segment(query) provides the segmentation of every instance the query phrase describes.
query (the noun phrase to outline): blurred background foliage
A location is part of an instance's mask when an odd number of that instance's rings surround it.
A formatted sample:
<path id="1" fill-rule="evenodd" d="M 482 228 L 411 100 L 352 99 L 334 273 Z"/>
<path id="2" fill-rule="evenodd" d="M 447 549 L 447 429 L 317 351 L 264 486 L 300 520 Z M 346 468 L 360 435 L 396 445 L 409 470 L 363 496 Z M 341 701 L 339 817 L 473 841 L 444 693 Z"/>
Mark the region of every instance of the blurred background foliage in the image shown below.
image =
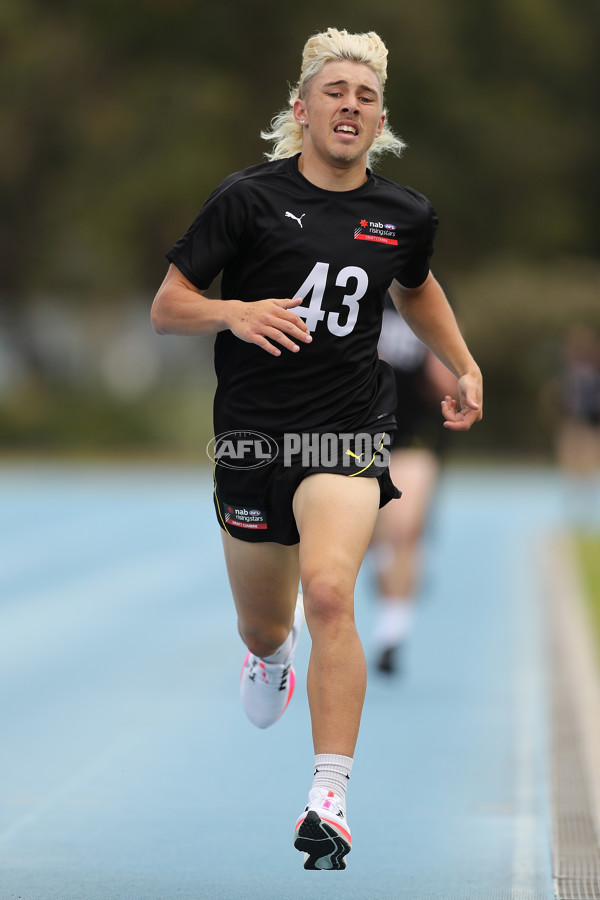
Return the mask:
<path id="1" fill-rule="evenodd" d="M 3 448 L 11 452 L 144 452 L 201 456 L 211 434 L 210 400 L 214 386 L 210 339 L 160 338 L 152 333 L 148 309 L 167 267 L 164 254 L 194 218 L 208 193 L 226 174 L 260 161 L 266 148 L 258 133 L 287 101 L 289 85 L 298 78 L 301 49 L 308 35 L 332 25 L 354 31 L 378 30 L 390 50 L 386 99 L 391 125 L 410 145 L 402 158 L 381 163 L 379 172 L 428 195 L 442 220 L 433 267 L 450 294 L 473 351 L 484 371 L 487 392 L 485 424 L 467 436 L 457 436 L 456 453 L 551 458 L 556 410 L 551 395 L 565 333 L 574 321 L 600 325 L 599 197 L 597 87 L 600 80 L 600 5 L 597 0 L 437 0 L 364 2 L 327 0 L 297 4 L 187 0 L 4 0 L 0 7 L 0 176 L 2 195 L 0 250 L 0 430 Z"/>

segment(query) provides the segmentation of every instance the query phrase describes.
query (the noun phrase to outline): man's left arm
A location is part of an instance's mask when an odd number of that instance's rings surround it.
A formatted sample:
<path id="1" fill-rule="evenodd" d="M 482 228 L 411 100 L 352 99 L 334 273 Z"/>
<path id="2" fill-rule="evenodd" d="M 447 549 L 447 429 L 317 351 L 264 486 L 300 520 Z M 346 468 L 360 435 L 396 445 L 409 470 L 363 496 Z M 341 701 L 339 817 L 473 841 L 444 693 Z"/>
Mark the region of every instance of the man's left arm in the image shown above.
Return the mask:
<path id="1" fill-rule="evenodd" d="M 394 279 L 389 289 L 394 304 L 411 329 L 430 349 L 458 379 L 459 406 L 452 397 L 446 396 L 441 405 L 446 427 L 452 430 L 468 430 L 472 424 L 482 418 L 482 379 L 481 372 L 470 352 L 461 333 L 452 310 L 442 288 L 430 272 L 423 284 L 415 288 L 405 288 Z"/>

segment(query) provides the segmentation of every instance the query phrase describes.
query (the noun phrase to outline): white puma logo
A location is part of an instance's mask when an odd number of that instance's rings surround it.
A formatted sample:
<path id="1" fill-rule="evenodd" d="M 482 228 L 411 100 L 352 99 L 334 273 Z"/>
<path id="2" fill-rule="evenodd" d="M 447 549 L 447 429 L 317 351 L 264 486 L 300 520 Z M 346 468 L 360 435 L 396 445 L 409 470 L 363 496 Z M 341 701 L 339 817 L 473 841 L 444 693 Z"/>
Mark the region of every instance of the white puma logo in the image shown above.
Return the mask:
<path id="1" fill-rule="evenodd" d="M 307 214 L 303 214 L 299 217 L 295 216 L 292 212 L 286 211 L 285 216 L 293 219 L 298 222 L 301 228 L 303 227 L 301 219 Z"/>

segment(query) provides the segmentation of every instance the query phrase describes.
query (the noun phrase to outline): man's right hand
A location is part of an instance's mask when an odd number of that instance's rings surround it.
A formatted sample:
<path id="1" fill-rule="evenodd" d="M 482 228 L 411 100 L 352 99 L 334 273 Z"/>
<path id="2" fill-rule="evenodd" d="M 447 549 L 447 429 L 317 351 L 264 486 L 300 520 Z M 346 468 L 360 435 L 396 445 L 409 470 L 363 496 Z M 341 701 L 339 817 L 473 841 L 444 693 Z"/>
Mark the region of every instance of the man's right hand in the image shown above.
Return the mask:
<path id="1" fill-rule="evenodd" d="M 313 339 L 304 320 L 291 310 L 302 303 L 302 297 L 293 299 L 268 299 L 247 302 L 232 300 L 227 301 L 227 325 L 234 335 L 244 341 L 255 344 L 274 356 L 281 356 L 281 349 L 274 345 L 273 341 L 292 352 L 298 352 L 301 346 L 295 342 L 310 343 Z"/>

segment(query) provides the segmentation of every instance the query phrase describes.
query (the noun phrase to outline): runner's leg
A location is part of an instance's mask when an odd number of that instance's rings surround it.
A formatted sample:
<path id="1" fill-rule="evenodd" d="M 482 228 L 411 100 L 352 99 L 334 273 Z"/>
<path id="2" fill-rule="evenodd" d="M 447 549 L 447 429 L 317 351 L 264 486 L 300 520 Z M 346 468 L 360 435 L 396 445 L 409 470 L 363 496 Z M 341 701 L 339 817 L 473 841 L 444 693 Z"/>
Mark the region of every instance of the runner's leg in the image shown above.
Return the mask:
<path id="1" fill-rule="evenodd" d="M 238 616 L 238 628 L 243 641 L 253 654 L 262 657 L 272 654 L 284 643 L 292 627 L 298 592 L 299 578 L 298 545 L 286 546 L 274 543 L 252 543 L 243 541 L 222 532 L 222 536 L 226 562 L 232 593 Z"/>
<path id="2" fill-rule="evenodd" d="M 297 820 L 294 835 L 294 847 L 304 853 L 304 869 L 344 869 L 352 840 L 346 813 L 346 787 L 351 770 L 366 688 L 366 667 L 364 654 L 354 621 L 354 590 L 356 578 L 376 520 L 380 491 L 377 479 L 321 473 L 306 477 L 297 490 L 294 499 L 294 511 L 300 536 L 300 563 L 307 624 L 311 633 L 312 645 L 307 681 L 315 754 L 314 776 L 306 807 Z"/>
<path id="3" fill-rule="evenodd" d="M 426 449 L 402 449 L 391 453 L 390 468 L 391 479 L 402 491 L 402 500 L 388 503 L 379 514 L 373 537 L 373 545 L 386 549 L 381 554 L 382 565 L 378 569 L 379 590 L 383 598 L 412 597 L 418 589 L 421 559 L 422 539 L 438 476 L 439 464 L 435 454 Z"/>
<path id="4" fill-rule="evenodd" d="M 312 640 L 312 646 L 307 681 L 315 753 L 341 754 L 352 758 L 357 738 L 366 687 L 366 662 L 354 618 L 354 589 L 357 576 L 372 533 L 378 510 L 380 493 L 377 479 L 324 473 L 318 473 L 305 478 L 297 489 L 294 499 L 294 512 L 300 536 L 300 566 L 306 619 Z"/>
<path id="5" fill-rule="evenodd" d="M 372 540 L 374 566 L 378 591 L 378 605 L 373 637 L 377 655 L 377 669 L 390 674 L 401 667 L 398 655 L 411 630 L 414 617 L 415 603 L 421 584 L 424 533 L 438 476 L 439 464 L 436 454 L 425 448 L 404 448 L 395 450 L 391 453 L 390 470 L 393 482 L 403 491 L 401 500 L 390 503 L 380 511 Z"/>

